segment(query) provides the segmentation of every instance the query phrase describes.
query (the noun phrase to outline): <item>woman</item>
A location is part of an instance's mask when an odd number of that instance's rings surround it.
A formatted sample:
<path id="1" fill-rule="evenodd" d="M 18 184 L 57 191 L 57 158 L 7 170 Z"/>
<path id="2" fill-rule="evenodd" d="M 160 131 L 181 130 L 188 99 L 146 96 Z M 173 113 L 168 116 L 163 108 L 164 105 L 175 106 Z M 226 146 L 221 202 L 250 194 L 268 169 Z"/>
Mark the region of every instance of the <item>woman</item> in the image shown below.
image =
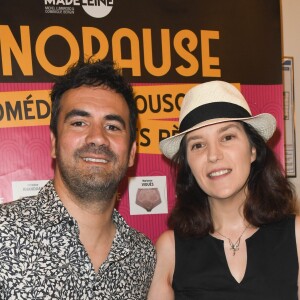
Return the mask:
<path id="1" fill-rule="evenodd" d="M 179 134 L 164 140 L 160 143 L 161 152 L 172 161 L 177 171 L 176 189 L 177 201 L 168 221 L 170 229 L 162 234 L 156 243 L 158 259 L 155 273 L 148 297 L 149 300 L 189 299 L 220 300 L 235 299 L 252 300 L 291 300 L 298 299 L 299 268 L 298 263 L 300 244 L 300 222 L 296 214 L 296 201 L 293 188 L 283 174 L 280 164 L 266 142 L 273 134 L 276 128 L 276 120 L 272 115 L 265 113 L 253 117 L 244 96 L 231 84 L 221 81 L 212 81 L 193 87 L 186 95 L 182 104 L 179 121 Z"/>

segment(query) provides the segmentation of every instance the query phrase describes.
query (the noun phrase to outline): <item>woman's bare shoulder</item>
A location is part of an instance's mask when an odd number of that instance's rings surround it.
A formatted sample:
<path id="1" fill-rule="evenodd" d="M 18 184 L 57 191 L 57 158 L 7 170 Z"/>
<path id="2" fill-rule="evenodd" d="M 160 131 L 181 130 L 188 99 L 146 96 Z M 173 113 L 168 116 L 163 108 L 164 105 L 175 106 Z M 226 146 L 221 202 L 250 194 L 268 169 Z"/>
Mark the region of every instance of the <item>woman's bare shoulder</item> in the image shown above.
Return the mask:
<path id="1" fill-rule="evenodd" d="M 167 230 L 161 234 L 158 239 L 156 243 L 156 247 L 173 247 L 175 246 L 174 235 L 174 231 L 172 230 Z"/>
<path id="2" fill-rule="evenodd" d="M 167 230 L 161 234 L 157 241 L 155 245 L 157 252 L 157 262 L 153 280 L 150 289 L 147 300 L 158 300 L 162 299 L 167 300 L 174 300 L 174 293 L 172 288 L 172 284 L 175 262 L 175 253 L 174 232 L 171 230 Z"/>

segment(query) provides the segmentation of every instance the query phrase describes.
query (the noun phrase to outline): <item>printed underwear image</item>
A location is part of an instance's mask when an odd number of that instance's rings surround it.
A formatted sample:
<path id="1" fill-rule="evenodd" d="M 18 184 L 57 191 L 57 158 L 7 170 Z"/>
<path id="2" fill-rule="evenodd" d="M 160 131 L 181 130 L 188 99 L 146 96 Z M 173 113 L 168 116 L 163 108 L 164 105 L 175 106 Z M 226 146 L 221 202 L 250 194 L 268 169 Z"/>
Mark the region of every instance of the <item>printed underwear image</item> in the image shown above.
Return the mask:
<path id="1" fill-rule="evenodd" d="M 138 189 L 137 191 L 136 198 L 136 204 L 145 209 L 146 211 L 151 212 L 151 210 L 157 206 L 162 202 L 158 188 L 146 188 L 142 189 Z"/>

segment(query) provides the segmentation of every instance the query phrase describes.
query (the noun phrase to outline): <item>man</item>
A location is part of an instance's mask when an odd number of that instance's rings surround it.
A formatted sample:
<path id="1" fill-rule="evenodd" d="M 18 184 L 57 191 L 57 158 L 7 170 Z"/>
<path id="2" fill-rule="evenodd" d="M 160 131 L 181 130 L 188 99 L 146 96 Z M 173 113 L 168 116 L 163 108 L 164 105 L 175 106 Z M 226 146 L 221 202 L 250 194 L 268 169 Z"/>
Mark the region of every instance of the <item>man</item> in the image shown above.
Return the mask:
<path id="1" fill-rule="evenodd" d="M 153 275 L 155 262 L 155 250 L 150 240 L 127 225 L 124 220 L 114 208 L 118 185 L 129 167 L 133 165 L 136 148 L 136 127 L 137 111 L 133 97 L 132 87 L 126 83 L 119 70 L 110 62 L 88 60 L 87 62 L 78 62 L 68 70 L 66 74 L 57 79 L 51 92 L 52 114 L 50 123 L 52 148 L 51 155 L 56 161 L 54 178 L 45 185 L 36 197 L 27 197 L 0 207 L 0 299 L 113 299 L 145 299 Z"/>

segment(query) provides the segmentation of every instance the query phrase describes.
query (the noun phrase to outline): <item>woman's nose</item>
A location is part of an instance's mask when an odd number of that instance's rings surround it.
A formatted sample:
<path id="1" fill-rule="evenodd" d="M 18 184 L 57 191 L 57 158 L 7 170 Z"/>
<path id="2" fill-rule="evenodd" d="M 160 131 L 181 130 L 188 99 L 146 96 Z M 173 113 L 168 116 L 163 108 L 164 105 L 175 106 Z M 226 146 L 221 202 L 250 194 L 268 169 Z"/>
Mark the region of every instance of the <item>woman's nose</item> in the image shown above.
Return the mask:
<path id="1" fill-rule="evenodd" d="M 207 157 L 209 162 L 215 162 L 223 158 L 223 153 L 220 146 L 217 144 L 212 144 L 214 145 L 209 145 L 208 150 L 208 157 Z"/>

